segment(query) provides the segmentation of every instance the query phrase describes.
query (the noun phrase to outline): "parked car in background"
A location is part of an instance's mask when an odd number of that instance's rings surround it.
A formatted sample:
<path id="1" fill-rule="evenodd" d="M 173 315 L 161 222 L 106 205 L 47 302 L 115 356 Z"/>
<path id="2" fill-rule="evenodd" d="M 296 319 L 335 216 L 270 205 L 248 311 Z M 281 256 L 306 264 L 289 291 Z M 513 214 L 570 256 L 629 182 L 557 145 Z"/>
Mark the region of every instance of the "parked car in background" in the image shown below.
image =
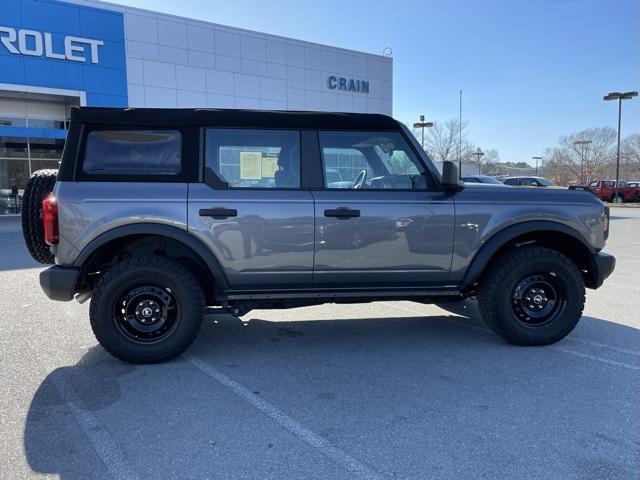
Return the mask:
<path id="1" fill-rule="evenodd" d="M 539 187 L 552 187 L 556 185 L 551 181 L 542 177 L 534 176 L 510 176 L 512 177 L 507 177 L 502 180 L 505 185 L 516 186 Z"/>
<path id="2" fill-rule="evenodd" d="M 590 191 L 603 201 L 614 202 L 626 202 L 633 201 L 638 199 L 638 188 L 630 186 L 626 181 L 620 180 L 618 190 L 616 195 L 616 180 L 595 180 L 590 183 L 589 186 Z"/>
<path id="3" fill-rule="evenodd" d="M 460 179 L 466 183 L 473 183 L 488 184 L 499 185 L 504 186 L 504 183 L 495 177 L 491 176 L 483 175 L 472 175 L 468 176 L 464 176 Z"/>
<path id="4" fill-rule="evenodd" d="M 633 198 L 633 201 L 640 202 L 640 181 L 629 181 L 631 182 L 627 182 L 628 187 L 631 188 L 635 189 L 635 194 Z"/>

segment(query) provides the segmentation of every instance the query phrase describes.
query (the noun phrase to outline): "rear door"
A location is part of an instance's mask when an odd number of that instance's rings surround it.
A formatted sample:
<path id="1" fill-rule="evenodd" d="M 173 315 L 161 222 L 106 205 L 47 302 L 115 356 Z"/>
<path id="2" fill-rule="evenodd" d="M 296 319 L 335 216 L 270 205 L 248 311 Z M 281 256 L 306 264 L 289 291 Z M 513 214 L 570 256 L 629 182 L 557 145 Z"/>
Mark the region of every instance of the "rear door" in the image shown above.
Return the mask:
<path id="1" fill-rule="evenodd" d="M 314 224 L 313 198 L 310 192 L 300 189 L 300 132 L 295 130 L 269 130 L 204 128 L 204 176 L 203 181 L 189 186 L 188 214 L 190 231 L 202 239 L 216 255 L 233 289 L 272 288 L 298 288 L 310 286 L 312 281 Z"/>
<path id="2" fill-rule="evenodd" d="M 314 285 L 328 287 L 430 285 L 446 281 L 449 274 L 452 255 L 454 223 L 454 203 L 451 195 L 437 190 L 422 164 L 400 132 L 340 132 L 320 131 L 319 139 L 325 188 L 314 189 L 316 225 Z M 340 180 L 335 181 L 337 170 Z"/>

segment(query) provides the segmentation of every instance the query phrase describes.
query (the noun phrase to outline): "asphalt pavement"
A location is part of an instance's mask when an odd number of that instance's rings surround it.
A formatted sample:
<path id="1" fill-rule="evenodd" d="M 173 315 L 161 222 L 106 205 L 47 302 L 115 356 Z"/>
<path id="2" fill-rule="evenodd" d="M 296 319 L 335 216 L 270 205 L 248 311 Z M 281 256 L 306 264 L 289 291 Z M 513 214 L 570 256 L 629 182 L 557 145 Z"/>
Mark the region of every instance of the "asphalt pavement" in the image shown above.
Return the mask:
<path id="1" fill-rule="evenodd" d="M 132 366 L 111 358 L 95 341 L 88 323 L 88 304 L 50 302 L 37 285 L 40 267 L 27 256 L 17 221 L 0 219 L 0 479 L 366 479 L 639 479 L 640 428 L 640 209 L 612 208 L 611 236 L 606 250 L 617 257 L 617 270 L 600 290 L 588 291 L 585 315 L 574 332 L 563 341 L 548 347 L 515 347 L 506 344 L 483 327 L 473 301 L 441 307 L 407 302 L 382 302 L 358 305 L 331 305 L 287 310 L 252 311 L 240 320 L 227 316 L 208 317 L 194 346 L 181 358 L 161 365 Z"/>

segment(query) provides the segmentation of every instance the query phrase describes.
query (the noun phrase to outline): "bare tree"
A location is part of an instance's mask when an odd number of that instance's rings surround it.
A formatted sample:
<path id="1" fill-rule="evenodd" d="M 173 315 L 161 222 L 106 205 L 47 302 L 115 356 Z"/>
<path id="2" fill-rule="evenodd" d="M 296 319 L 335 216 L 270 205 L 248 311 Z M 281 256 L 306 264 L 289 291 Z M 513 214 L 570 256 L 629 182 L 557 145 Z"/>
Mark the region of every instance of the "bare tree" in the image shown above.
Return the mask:
<path id="1" fill-rule="evenodd" d="M 482 165 L 481 172 L 486 175 L 498 175 L 499 173 L 498 167 L 500 160 L 499 152 L 495 149 L 491 149 L 484 151 L 484 156 L 482 156 L 480 160 Z"/>
<path id="2" fill-rule="evenodd" d="M 621 144 L 621 164 L 625 169 L 629 180 L 636 180 L 640 179 L 640 134 L 634 134 L 624 139 Z"/>
<path id="3" fill-rule="evenodd" d="M 430 156 L 435 161 L 442 162 L 446 160 L 457 160 L 457 149 L 459 142 L 459 137 L 460 133 L 459 129 L 460 122 L 456 119 L 451 119 L 444 121 L 435 121 L 433 127 L 427 129 L 425 133 L 425 149 Z M 463 144 L 466 139 L 466 135 L 465 130 L 467 126 L 467 122 L 462 122 Z M 414 129 L 413 132 L 415 137 L 420 140 L 422 133 L 419 129 Z"/>
<path id="4" fill-rule="evenodd" d="M 542 162 L 540 170 L 543 176 L 551 180 L 559 185 L 568 185 L 579 178 L 579 170 L 580 166 L 576 161 L 572 152 L 564 148 L 557 147 L 547 151 Z"/>
<path id="5" fill-rule="evenodd" d="M 616 139 L 616 131 L 610 127 L 588 129 L 566 136 L 559 137 L 559 149 L 564 152 L 563 163 L 565 170 L 569 169 L 571 162 L 574 165 L 572 170 L 575 178 L 569 180 L 572 182 L 580 182 L 581 154 L 581 145 L 575 145 L 576 141 L 588 141 L 592 142 L 585 147 L 584 174 L 584 181 L 588 183 L 609 173 L 609 167 L 614 159 L 613 157 L 614 153 L 613 149 Z"/>

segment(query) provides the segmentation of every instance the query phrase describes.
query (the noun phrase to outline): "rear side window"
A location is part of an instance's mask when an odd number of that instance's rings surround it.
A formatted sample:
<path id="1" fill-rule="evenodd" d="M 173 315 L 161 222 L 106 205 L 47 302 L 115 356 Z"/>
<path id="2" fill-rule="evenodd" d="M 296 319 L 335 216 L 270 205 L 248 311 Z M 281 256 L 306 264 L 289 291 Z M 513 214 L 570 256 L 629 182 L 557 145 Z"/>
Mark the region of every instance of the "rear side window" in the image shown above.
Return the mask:
<path id="1" fill-rule="evenodd" d="M 83 166 L 83 172 L 89 175 L 178 175 L 181 171 L 181 157 L 182 141 L 180 132 L 172 130 L 101 130 L 90 132 L 87 138 Z"/>
<path id="2" fill-rule="evenodd" d="M 518 185 L 518 179 L 510 178 L 504 180 L 504 184 L 512 186 L 514 186 Z"/>
<path id="3" fill-rule="evenodd" d="M 205 167 L 214 172 L 217 177 L 229 187 L 238 188 L 300 188 L 300 145 L 299 131 L 226 129 L 207 129 L 205 143 Z"/>

